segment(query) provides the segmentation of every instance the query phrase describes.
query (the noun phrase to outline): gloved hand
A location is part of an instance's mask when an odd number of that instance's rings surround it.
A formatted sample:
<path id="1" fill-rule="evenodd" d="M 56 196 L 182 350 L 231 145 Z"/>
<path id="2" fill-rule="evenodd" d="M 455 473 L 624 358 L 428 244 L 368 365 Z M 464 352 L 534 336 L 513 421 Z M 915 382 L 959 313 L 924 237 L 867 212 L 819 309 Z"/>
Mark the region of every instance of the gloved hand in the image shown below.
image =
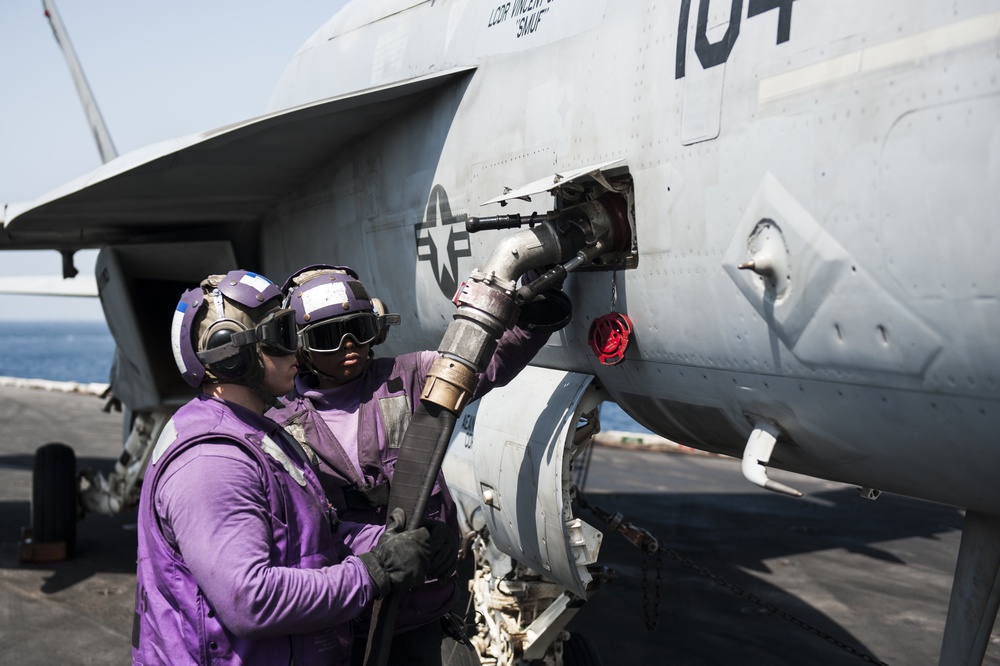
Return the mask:
<path id="1" fill-rule="evenodd" d="M 390 515 L 384 532 L 372 550 L 359 556 L 379 590 L 379 597 L 385 597 L 391 590 L 405 590 L 418 586 L 424 582 L 431 550 L 429 529 L 423 527 L 410 531 L 405 531 L 405 516 L 402 508 L 396 508 Z"/>
<path id="2" fill-rule="evenodd" d="M 429 531 L 430 559 L 427 571 L 427 579 L 440 579 L 449 576 L 456 569 L 459 542 L 457 534 L 446 523 L 436 520 L 425 520 L 421 525 Z"/>

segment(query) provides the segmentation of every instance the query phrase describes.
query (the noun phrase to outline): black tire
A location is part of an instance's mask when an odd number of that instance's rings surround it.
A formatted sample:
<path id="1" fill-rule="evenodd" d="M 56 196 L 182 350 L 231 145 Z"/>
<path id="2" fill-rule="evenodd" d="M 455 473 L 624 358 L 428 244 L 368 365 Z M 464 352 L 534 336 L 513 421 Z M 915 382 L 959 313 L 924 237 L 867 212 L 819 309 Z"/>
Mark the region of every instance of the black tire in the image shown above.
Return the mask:
<path id="1" fill-rule="evenodd" d="M 67 558 L 71 556 L 75 548 L 77 512 L 76 483 L 76 464 L 74 450 L 63 443 L 49 443 L 36 450 L 33 471 L 32 504 L 32 538 L 37 543 L 65 542 Z"/>
<path id="2" fill-rule="evenodd" d="M 476 651 L 468 646 L 457 642 L 452 638 L 445 636 L 441 644 L 442 666 L 481 666 L 481 661 Z"/>
<path id="3" fill-rule="evenodd" d="M 603 666 L 603 662 L 599 654 L 589 640 L 581 634 L 577 633 L 571 633 L 569 639 L 563 645 L 563 666 Z"/>

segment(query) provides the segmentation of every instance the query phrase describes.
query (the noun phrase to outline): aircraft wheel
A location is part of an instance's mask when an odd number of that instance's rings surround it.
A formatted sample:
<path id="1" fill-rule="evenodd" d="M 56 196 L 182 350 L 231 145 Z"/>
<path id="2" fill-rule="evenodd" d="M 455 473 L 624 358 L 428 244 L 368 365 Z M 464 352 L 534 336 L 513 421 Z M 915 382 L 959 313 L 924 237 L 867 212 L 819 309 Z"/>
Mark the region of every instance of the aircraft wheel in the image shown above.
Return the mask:
<path id="1" fill-rule="evenodd" d="M 36 450 L 33 471 L 32 504 L 32 535 L 35 543 L 65 542 L 67 557 L 71 556 L 75 547 L 77 512 L 76 483 L 76 463 L 73 448 L 61 443 L 49 443 Z"/>
<path id="2" fill-rule="evenodd" d="M 442 666 L 480 666 L 481 662 L 477 652 L 465 645 L 459 643 L 450 637 L 446 636 L 441 644 Z"/>
<path id="3" fill-rule="evenodd" d="M 599 654 L 589 640 L 581 634 L 577 633 L 571 633 L 569 639 L 563 645 L 563 662 L 564 666 L 603 666 L 603 662 Z"/>

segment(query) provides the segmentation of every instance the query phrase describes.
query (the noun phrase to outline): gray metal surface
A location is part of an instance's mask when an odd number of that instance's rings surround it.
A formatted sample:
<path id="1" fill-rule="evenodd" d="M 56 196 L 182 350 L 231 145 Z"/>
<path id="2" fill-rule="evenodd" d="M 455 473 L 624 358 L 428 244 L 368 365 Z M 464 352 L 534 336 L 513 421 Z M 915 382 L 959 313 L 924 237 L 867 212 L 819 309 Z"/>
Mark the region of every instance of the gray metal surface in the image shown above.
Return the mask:
<path id="1" fill-rule="evenodd" d="M 480 401 L 483 408 L 473 405 L 466 412 L 474 421 L 474 441 L 467 447 L 462 427 L 452 443 L 450 458 L 464 458 L 471 463 L 472 475 L 462 475 L 455 466 L 444 468 L 454 495 L 462 494 L 461 506 L 470 512 L 479 507 L 496 547 L 583 598 L 588 597 L 586 589 L 591 577 L 587 570 L 600 546 L 600 534 L 575 518 L 569 505 L 569 462 L 567 450 L 577 423 L 578 406 L 592 378 L 586 375 L 528 367 L 510 385 L 494 390 Z"/>

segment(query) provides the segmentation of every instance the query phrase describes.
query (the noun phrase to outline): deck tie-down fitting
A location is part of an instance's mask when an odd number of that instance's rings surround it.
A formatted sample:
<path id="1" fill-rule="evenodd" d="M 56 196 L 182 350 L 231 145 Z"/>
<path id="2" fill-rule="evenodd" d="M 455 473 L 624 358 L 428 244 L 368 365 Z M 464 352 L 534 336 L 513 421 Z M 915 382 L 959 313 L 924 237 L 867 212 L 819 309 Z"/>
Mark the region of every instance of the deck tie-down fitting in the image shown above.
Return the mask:
<path id="1" fill-rule="evenodd" d="M 742 459 L 742 472 L 749 481 L 765 489 L 795 497 L 802 497 L 802 492 L 778 482 L 768 478 L 766 466 L 774 448 L 779 432 L 777 427 L 773 424 L 764 420 L 756 420 L 754 424 L 754 428 L 747 442 Z"/>

